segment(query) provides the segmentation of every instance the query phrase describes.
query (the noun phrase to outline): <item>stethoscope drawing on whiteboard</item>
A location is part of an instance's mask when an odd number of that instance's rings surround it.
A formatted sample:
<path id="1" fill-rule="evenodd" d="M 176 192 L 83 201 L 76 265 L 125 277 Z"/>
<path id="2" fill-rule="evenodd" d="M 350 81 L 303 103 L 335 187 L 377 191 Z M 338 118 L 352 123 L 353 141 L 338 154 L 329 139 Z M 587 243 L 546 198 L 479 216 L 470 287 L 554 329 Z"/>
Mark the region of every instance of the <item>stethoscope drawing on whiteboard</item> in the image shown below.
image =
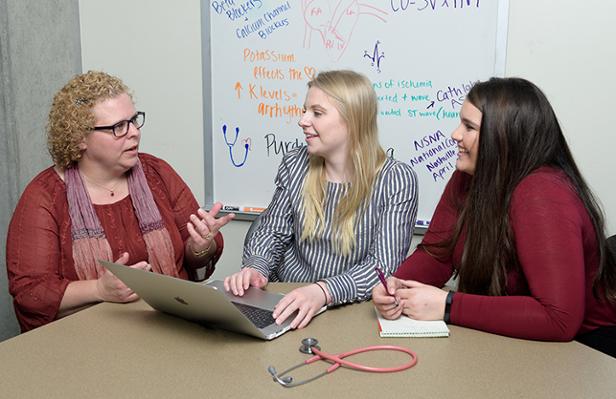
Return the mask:
<path id="1" fill-rule="evenodd" d="M 229 151 L 229 156 L 232 164 L 236 167 L 240 167 L 244 165 L 247 159 L 250 144 L 247 142 L 244 143 L 244 154 L 242 162 L 237 162 L 234 157 L 233 149 L 237 142 L 239 135 L 239 127 L 235 127 L 235 138 L 230 142 L 227 135 L 227 126 L 225 123 L 222 128 L 224 138 Z"/>

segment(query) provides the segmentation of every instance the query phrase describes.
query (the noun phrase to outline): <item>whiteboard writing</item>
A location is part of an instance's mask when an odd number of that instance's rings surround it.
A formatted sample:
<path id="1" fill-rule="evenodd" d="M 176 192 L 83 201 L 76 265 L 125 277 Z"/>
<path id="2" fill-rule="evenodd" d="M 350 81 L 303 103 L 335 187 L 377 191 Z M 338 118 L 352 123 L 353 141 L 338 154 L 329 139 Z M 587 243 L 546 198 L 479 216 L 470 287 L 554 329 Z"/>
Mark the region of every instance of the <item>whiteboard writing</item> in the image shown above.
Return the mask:
<path id="1" fill-rule="evenodd" d="M 364 74 L 371 80 L 378 99 L 379 138 L 387 155 L 407 163 L 417 172 L 419 184 L 419 225 L 427 226 L 442 191 L 455 167 L 457 147 L 450 135 L 459 122 L 459 113 L 467 93 L 475 82 L 504 73 L 495 69 L 498 52 L 505 51 L 497 43 L 498 1 L 460 0 L 307 0 L 288 1 L 258 0 L 246 1 L 209 1 L 210 19 L 211 77 L 211 128 L 206 137 L 212 161 L 213 186 L 208 188 L 206 202 L 218 201 L 239 206 L 267 206 L 272 196 L 277 168 L 284 154 L 305 144 L 303 133 L 297 124 L 301 116 L 308 83 L 319 71 L 349 68 Z"/>

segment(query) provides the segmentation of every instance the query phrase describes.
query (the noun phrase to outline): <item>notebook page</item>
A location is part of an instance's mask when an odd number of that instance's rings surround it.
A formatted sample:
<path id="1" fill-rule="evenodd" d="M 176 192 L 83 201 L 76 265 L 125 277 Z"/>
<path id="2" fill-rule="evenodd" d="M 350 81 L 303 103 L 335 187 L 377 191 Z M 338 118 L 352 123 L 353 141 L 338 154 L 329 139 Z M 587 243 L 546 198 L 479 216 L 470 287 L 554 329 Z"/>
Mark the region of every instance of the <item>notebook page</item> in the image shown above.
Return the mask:
<path id="1" fill-rule="evenodd" d="M 412 319 L 404 315 L 395 320 L 390 320 L 384 319 L 375 308 L 379 330 L 380 337 L 449 337 L 449 329 L 444 321 L 420 321 Z"/>

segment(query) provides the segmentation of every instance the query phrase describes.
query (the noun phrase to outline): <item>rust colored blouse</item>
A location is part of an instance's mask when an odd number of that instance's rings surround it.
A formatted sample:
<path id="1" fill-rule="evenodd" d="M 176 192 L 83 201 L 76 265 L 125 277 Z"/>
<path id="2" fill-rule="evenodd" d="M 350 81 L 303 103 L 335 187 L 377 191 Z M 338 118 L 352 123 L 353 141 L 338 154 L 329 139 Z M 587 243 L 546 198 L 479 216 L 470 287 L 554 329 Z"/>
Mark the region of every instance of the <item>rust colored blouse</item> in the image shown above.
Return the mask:
<path id="1" fill-rule="evenodd" d="M 39 174 L 28 184 L 17 205 L 8 229 L 6 259 L 10 292 L 14 299 L 15 313 L 23 332 L 53 321 L 56 317 L 66 288 L 70 282 L 78 280 L 72 255 L 71 220 L 69 215 L 65 184 L 51 166 Z M 188 272 L 184 265 L 184 245 L 189 236 L 186 226 L 190 214 L 196 213 L 199 206 L 190 189 L 167 162 L 147 154 L 139 154 L 145 176 L 173 244 L 178 273 L 181 278 L 188 279 Z M 121 253 L 128 252 L 130 257 L 128 265 L 147 260 L 147 251 L 129 195 L 112 204 L 93 205 L 104 230 L 113 254 L 113 259 L 119 258 Z M 207 275 L 213 273 L 213 266 L 222 253 L 223 245 L 222 235 L 218 234 L 215 238 L 218 249 L 208 265 Z"/>

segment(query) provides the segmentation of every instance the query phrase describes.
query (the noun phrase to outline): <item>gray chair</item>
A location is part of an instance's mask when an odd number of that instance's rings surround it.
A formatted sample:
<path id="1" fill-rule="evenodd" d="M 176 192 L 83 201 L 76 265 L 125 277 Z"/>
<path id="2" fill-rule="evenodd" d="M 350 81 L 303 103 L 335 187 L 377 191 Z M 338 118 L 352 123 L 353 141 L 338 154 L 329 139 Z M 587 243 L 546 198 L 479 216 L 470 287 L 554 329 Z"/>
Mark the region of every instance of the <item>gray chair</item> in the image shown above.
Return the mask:
<path id="1" fill-rule="evenodd" d="M 247 232 L 246 233 L 244 240 L 244 245 L 245 247 L 253 235 L 254 233 L 261 223 L 262 218 L 262 214 L 259 214 L 252 222 Z"/>
<path id="2" fill-rule="evenodd" d="M 612 254 L 613 259 L 616 260 L 616 235 L 614 235 L 612 236 L 607 238 L 607 242 L 608 250 L 610 250 Z"/>
<path id="3" fill-rule="evenodd" d="M 586 345 L 602 352 L 616 358 L 616 326 L 608 326 L 606 327 L 602 327 L 577 337 L 576 340 Z M 611 251 L 611 260 L 614 264 L 613 267 L 616 267 L 616 235 L 607 238 L 607 248 L 610 253 Z"/>

